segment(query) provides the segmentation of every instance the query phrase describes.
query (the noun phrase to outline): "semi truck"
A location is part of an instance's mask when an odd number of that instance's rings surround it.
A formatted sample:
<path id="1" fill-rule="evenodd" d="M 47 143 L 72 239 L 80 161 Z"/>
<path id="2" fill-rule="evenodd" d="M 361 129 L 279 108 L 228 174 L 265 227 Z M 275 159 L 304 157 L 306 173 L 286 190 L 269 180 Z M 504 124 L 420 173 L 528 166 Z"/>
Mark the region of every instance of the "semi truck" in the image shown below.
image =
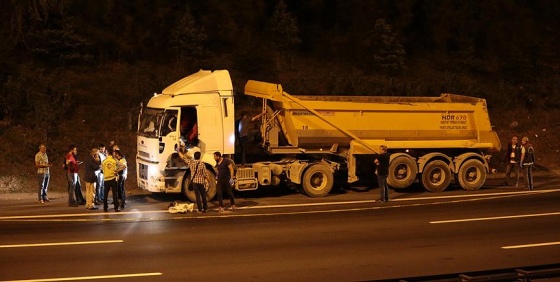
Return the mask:
<path id="1" fill-rule="evenodd" d="M 300 96 L 287 94 L 280 84 L 250 80 L 245 84 L 244 94 L 262 100 L 262 116 L 259 130 L 264 153 L 262 160 L 246 165 L 236 165 L 234 186 L 237 191 L 255 190 L 262 186 L 279 186 L 283 182 L 299 188 L 311 197 L 326 196 L 333 187 L 335 176 L 341 176 L 348 184 L 358 181 L 361 175 L 366 176 L 374 173 L 373 162 L 381 145 L 387 146 L 390 157 L 388 184 L 394 189 L 406 189 L 418 180 L 427 191 L 438 192 L 445 190 L 453 180 L 465 190 L 477 190 L 483 185 L 490 170 L 489 161 L 491 154 L 500 150 L 501 143 L 491 124 L 485 99 L 446 93 L 436 97 L 380 96 L 332 96 L 316 95 Z M 235 113 L 234 92 L 228 70 L 202 70 L 176 82 L 151 98 L 139 116 L 138 136 L 137 173 L 138 186 L 151 192 L 181 193 L 191 200 L 195 199 L 194 192 L 187 190 L 191 172 L 182 159 L 178 157 L 177 151 L 186 148 L 188 156 L 199 150 L 208 172 L 207 187 L 208 198 L 214 198 L 216 191 L 213 152 L 218 151 L 226 155 L 235 155 Z M 197 130 L 195 140 L 186 136 L 192 135 L 192 123 Z"/>

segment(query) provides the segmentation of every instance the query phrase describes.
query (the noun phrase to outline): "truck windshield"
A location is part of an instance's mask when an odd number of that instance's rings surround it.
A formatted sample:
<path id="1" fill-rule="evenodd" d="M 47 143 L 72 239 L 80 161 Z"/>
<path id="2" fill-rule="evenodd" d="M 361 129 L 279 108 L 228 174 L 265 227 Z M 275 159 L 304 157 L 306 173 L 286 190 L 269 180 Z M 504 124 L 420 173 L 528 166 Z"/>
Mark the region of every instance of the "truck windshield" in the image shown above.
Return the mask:
<path id="1" fill-rule="evenodd" d="M 146 108 L 143 112 L 141 116 L 138 130 L 138 134 L 145 137 L 150 137 L 155 138 L 159 137 L 159 126 L 164 113 L 163 109 Z"/>

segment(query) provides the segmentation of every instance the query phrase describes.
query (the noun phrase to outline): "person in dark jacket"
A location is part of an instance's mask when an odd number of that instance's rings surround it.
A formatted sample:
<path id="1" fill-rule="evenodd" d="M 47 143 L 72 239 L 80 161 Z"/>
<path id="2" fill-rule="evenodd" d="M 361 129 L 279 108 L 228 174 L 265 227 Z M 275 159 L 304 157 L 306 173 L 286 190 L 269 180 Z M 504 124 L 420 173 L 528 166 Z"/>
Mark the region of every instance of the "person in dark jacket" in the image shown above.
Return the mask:
<path id="1" fill-rule="evenodd" d="M 96 147 L 90 151 L 90 154 L 86 158 L 85 163 L 85 170 L 84 179 L 86 183 L 86 209 L 91 210 L 95 210 L 99 209 L 95 206 L 94 200 L 94 196 L 96 195 L 96 188 L 97 178 L 96 173 L 100 168 L 100 164 L 101 164 L 99 156 L 99 151 Z"/>
<path id="2" fill-rule="evenodd" d="M 384 145 L 380 145 L 380 152 L 374 162 L 376 166 L 376 171 L 378 183 L 380 190 L 380 197 L 377 201 L 384 202 L 389 202 L 388 191 L 387 179 L 389 172 L 388 174 L 388 169 L 389 165 L 390 155 L 387 151 L 387 147 Z"/>
<path id="3" fill-rule="evenodd" d="M 522 156 L 525 152 L 525 148 L 518 143 L 518 136 L 513 136 L 510 143 L 508 145 L 507 152 L 504 161 L 506 165 L 506 170 L 505 175 L 506 179 L 503 185 L 509 186 L 514 185 L 514 187 L 518 187 L 519 183 L 519 173 L 521 166 L 521 162 Z M 511 184 L 512 176 L 511 178 L 512 171 L 514 172 L 515 182 Z"/>

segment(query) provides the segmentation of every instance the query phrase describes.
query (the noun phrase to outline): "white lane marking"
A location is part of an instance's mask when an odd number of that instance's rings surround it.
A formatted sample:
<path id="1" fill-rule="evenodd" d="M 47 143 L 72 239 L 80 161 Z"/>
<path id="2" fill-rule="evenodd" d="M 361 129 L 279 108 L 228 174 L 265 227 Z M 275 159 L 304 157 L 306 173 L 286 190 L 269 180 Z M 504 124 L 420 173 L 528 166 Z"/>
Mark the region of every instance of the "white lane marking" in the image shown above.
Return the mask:
<path id="1" fill-rule="evenodd" d="M 168 213 L 168 210 L 154 210 L 152 211 L 142 211 L 120 212 L 110 212 L 90 213 L 68 214 L 61 214 L 39 215 L 13 216 L 8 216 L 0 217 L 0 220 L 21 219 L 27 219 L 46 218 L 50 218 L 73 217 L 92 217 L 96 216 L 115 215 L 124 215 L 137 214 L 160 213 Z"/>
<path id="2" fill-rule="evenodd" d="M 154 272 L 152 273 L 133 273 L 129 274 L 107 275 L 92 276 L 70 277 L 51 278 L 41 279 L 19 280 L 4 280 L 7 281 L 17 282 L 40 281 L 40 282 L 47 281 L 73 281 L 82 280 L 105 279 L 125 278 L 138 277 L 159 276 L 164 275 L 160 272 Z"/>
<path id="3" fill-rule="evenodd" d="M 560 242 L 549 242 L 545 243 L 541 243 L 531 244 L 521 245 L 505 246 L 501 248 L 503 249 L 512 249 L 525 248 L 536 247 L 549 246 L 556 245 L 560 245 Z"/>
<path id="4" fill-rule="evenodd" d="M 416 201 L 438 199 L 453 199 L 452 201 L 446 202 L 418 203 L 405 206 L 388 203 L 381 206 L 362 208 L 339 209 L 328 211 L 316 211 L 294 212 L 247 215 L 248 214 L 216 215 L 206 215 L 172 218 L 173 219 L 210 218 L 223 217 L 246 217 L 264 215 L 287 215 L 332 212 L 351 211 L 372 210 L 384 208 L 392 208 L 416 206 L 429 205 L 435 205 L 451 203 L 475 201 L 493 199 L 507 197 L 523 196 L 525 195 L 555 192 L 559 192 L 560 189 L 547 189 L 549 190 L 526 191 L 503 192 L 482 194 L 443 196 L 435 196 L 411 198 L 403 198 L 391 199 L 390 202 Z M 162 213 L 167 214 L 168 210 L 153 210 L 151 211 L 111 212 L 95 213 L 39 215 L 21 216 L 10 216 L 0 217 L 0 221 L 17 221 L 21 220 L 32 221 L 39 221 L 39 219 L 46 221 L 77 221 L 100 221 L 125 221 L 148 220 L 169 219 L 168 217 L 164 218 L 121 218 L 117 219 L 113 218 L 91 219 L 92 220 L 82 219 L 59 219 L 61 218 L 84 217 L 98 217 L 108 215 L 131 215 L 135 214 L 140 215 L 154 213 Z M 354 204 L 375 203 L 375 200 L 363 200 L 359 201 L 330 202 L 322 203 L 291 204 L 281 205 L 271 205 L 243 207 L 237 207 L 241 210 L 276 208 L 303 207 Z"/>
<path id="5" fill-rule="evenodd" d="M 390 199 L 390 202 L 413 201 L 425 200 L 444 199 L 476 198 L 480 197 L 497 196 L 505 195 L 532 194 L 544 193 L 553 192 L 559 192 L 560 189 L 550 189 L 546 190 L 542 190 L 505 192 L 490 193 L 484 194 L 460 195 L 438 196 L 419 197 L 413 198 L 402 198 Z M 277 208 L 300 207 L 313 206 L 341 205 L 348 204 L 356 204 L 371 203 L 375 203 L 375 200 L 361 200 L 359 201 L 328 202 L 320 203 L 290 204 L 280 205 L 253 206 L 249 207 L 238 207 L 238 209 L 254 209 Z"/>
<path id="6" fill-rule="evenodd" d="M 536 217 L 560 215 L 560 212 L 554 212 L 550 213 L 528 214 L 519 215 L 503 216 L 490 217 L 461 219 L 453 220 L 432 221 L 429 223 L 433 224 L 452 223 L 464 222 L 492 220 L 509 219 L 519 218 Z"/>
<path id="7" fill-rule="evenodd" d="M 56 246 L 77 245 L 99 244 L 121 243 L 124 241 L 122 240 L 104 240 L 102 241 L 83 241 L 69 242 L 47 243 L 26 244 L 4 245 L 0 245 L 0 248 L 14 248 L 33 247 L 37 247 Z"/>

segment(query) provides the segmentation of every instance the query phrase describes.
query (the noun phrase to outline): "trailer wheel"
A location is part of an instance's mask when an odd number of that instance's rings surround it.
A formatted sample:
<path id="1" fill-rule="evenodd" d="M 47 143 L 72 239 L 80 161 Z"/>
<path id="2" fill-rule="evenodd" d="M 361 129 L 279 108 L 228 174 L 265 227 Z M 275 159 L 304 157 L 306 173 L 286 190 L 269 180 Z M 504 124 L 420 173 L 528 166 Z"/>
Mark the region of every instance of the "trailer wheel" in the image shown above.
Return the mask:
<path id="1" fill-rule="evenodd" d="M 388 184 L 392 187 L 396 189 L 404 189 L 412 185 L 415 180 L 418 173 L 418 169 L 417 165 L 415 161 L 411 156 L 399 156 L 393 159 L 389 165 L 389 169 Z"/>
<path id="2" fill-rule="evenodd" d="M 209 201 L 215 197 L 216 193 L 216 180 L 215 176 L 212 172 L 207 169 L 206 170 L 207 177 L 206 182 L 206 184 L 208 188 L 207 191 L 207 201 Z M 190 172 L 187 176 L 186 174 L 185 177 L 183 181 L 182 194 L 191 201 L 191 202 L 196 203 L 196 196 L 195 191 L 189 191 L 188 188 L 187 188 L 191 181 L 190 176 Z"/>
<path id="3" fill-rule="evenodd" d="M 452 174 L 448 164 L 443 161 L 439 160 L 435 160 L 430 162 L 426 165 L 422 174 L 421 179 L 422 183 L 426 190 L 433 192 L 440 192 L 445 190 L 449 185 L 451 181 Z"/>
<path id="4" fill-rule="evenodd" d="M 316 164 L 309 167 L 305 172 L 302 181 L 302 185 L 303 189 L 308 196 L 313 197 L 322 197 L 327 195 L 331 190 L 333 186 L 334 181 L 334 177 L 332 173 L 328 167 L 320 164 Z"/>
<path id="5" fill-rule="evenodd" d="M 465 190 L 473 191 L 479 189 L 484 183 L 486 179 L 486 172 L 485 168 L 483 164 L 480 160 L 476 159 L 471 159 L 464 162 L 461 166 L 458 172 L 457 178 L 460 186 Z"/>

